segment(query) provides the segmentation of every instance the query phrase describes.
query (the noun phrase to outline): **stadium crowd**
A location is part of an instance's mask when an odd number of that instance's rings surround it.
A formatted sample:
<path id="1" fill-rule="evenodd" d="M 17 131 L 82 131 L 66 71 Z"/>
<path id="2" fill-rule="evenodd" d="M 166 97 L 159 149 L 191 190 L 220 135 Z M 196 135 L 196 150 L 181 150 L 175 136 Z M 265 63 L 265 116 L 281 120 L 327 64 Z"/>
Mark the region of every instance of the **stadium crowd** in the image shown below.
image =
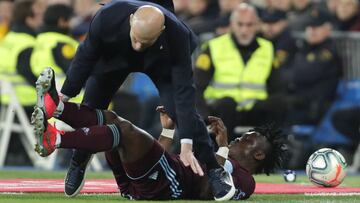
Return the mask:
<path id="1" fill-rule="evenodd" d="M 188 24 L 199 37 L 200 45 L 194 55 L 194 77 L 197 88 L 196 96 L 199 113 L 204 117 L 211 115 L 221 117 L 228 129 L 229 140 L 235 139 L 242 131 L 238 126 L 256 126 L 273 121 L 291 133 L 295 124 L 318 126 L 337 98 L 337 89 L 347 70 L 342 60 L 344 50 L 338 50 L 336 42 L 332 38 L 334 32 L 360 32 L 360 1 L 354 0 L 173 0 L 176 15 Z M 50 66 L 55 69 L 58 78 L 64 78 L 78 45 L 86 36 L 92 17 L 100 7 L 109 1 L 103 0 L 0 0 L 0 80 L 9 82 L 13 84 L 19 101 L 29 115 L 36 101 L 35 84 L 36 78 L 45 67 Z M 160 135 L 161 126 L 155 108 L 160 102 L 156 89 L 147 77 L 139 72 L 131 75 L 113 99 L 111 108 L 120 115 L 154 135 Z M 8 164 L 21 165 L 27 162 L 26 155 L 17 151 L 21 148 L 20 139 L 14 135 L 9 149 Z M 338 115 L 334 121 L 336 126 L 353 125 L 344 129 L 359 129 L 359 122 L 344 122 Z M 12 102 L 7 95 L 1 95 L 1 105 Z M 359 142 L 358 131 L 355 136 L 345 131 L 344 136 L 349 134 L 349 139 Z M 355 56 L 359 53 L 347 53 Z M 288 167 L 300 167 L 295 164 Z"/>

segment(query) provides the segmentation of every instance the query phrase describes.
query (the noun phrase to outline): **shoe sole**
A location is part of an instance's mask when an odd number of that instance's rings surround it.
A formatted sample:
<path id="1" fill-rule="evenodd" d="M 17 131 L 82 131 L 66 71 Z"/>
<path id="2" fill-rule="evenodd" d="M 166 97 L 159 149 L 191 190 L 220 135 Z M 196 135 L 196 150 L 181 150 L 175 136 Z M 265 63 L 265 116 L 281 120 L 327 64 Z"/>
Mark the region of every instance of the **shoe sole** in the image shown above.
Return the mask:
<path id="1" fill-rule="evenodd" d="M 76 191 L 72 194 L 70 195 L 65 192 L 65 189 L 64 192 L 65 196 L 72 198 L 73 197 L 77 196 L 79 194 L 83 187 L 85 182 L 87 171 L 88 168 L 94 156 L 94 154 L 92 154 L 85 168 L 84 176 L 82 181 L 80 185 Z M 64 182 L 65 184 L 66 177 L 65 175 Z"/>
<path id="2" fill-rule="evenodd" d="M 50 89 L 52 80 L 54 76 L 54 73 L 52 69 L 50 68 L 46 68 L 40 75 L 37 80 L 36 82 L 37 100 L 36 106 L 42 109 L 42 110 L 46 115 L 45 100 L 45 95 Z"/>
<path id="3" fill-rule="evenodd" d="M 42 143 L 43 142 L 43 138 L 46 127 L 45 128 L 44 122 L 45 118 L 44 113 L 41 108 L 37 107 L 35 107 L 34 111 L 32 114 L 31 119 L 31 123 L 34 127 L 35 136 L 36 138 L 35 151 L 41 156 L 45 157 L 47 153 L 45 152 L 47 152 Z"/>
<path id="4" fill-rule="evenodd" d="M 220 198 L 214 198 L 216 202 L 217 201 L 227 201 L 234 197 L 236 191 L 233 181 L 231 174 L 229 174 L 229 179 L 230 177 L 232 187 L 231 188 L 229 192 L 224 196 Z"/>

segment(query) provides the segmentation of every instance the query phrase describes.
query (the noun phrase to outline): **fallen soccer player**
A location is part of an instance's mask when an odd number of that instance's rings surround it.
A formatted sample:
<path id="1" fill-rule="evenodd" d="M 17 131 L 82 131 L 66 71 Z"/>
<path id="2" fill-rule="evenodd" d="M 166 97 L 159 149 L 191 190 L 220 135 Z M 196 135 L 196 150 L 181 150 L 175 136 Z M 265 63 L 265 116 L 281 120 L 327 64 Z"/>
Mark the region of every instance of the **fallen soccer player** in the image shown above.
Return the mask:
<path id="1" fill-rule="evenodd" d="M 113 172 L 122 196 L 132 199 L 163 200 L 178 199 L 204 200 L 213 199 L 212 189 L 209 183 L 209 174 L 202 176 L 195 174 L 191 168 L 184 165 L 179 158 L 179 156 L 168 151 L 171 144 L 175 123 L 167 116 L 164 108 L 158 108 L 162 125 L 164 129 L 158 141 L 146 132 L 125 119 L 120 117 L 111 111 L 105 110 L 92 109 L 84 105 L 60 101 L 55 86 L 55 80 L 53 72 L 46 69 L 37 81 L 38 103 L 33 113 L 31 121 L 34 127 L 37 142 L 36 149 L 40 156 L 46 157 L 59 148 L 77 149 L 84 150 L 94 153 L 111 150 L 117 151 L 116 156 L 107 156 L 106 158 Z M 285 138 L 279 130 L 271 126 L 266 126 L 255 128 L 229 144 L 227 140 L 227 130 L 220 118 L 209 117 L 210 128 L 215 135 L 219 149 L 216 153 L 217 160 L 231 175 L 227 181 L 235 184 L 236 190 L 233 200 L 248 199 L 255 190 L 255 181 L 252 174 L 261 173 L 268 174 L 281 165 L 286 155 Z M 76 130 L 71 132 L 64 132 L 57 129 L 46 121 L 56 114 L 57 118 L 72 126 Z M 206 165 L 201 165 L 202 169 L 206 169 Z"/>

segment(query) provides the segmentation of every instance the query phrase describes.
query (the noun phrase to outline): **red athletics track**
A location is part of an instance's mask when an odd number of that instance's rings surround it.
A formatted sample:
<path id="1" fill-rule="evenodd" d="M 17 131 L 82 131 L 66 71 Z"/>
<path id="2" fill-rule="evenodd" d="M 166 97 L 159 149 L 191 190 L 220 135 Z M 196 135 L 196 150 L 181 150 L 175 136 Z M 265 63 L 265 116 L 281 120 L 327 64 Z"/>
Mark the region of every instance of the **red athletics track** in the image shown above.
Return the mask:
<path id="1" fill-rule="evenodd" d="M 32 193 L 41 192 L 63 192 L 64 185 L 63 180 L 55 179 L 5 179 L 0 181 L 0 192 L 6 193 L 11 192 L 19 192 L 17 193 L 26 192 Z M 331 193 L 353 193 L 360 193 L 360 188 L 347 188 L 343 187 L 329 188 L 322 188 L 315 186 L 310 185 L 290 184 L 281 184 L 261 183 L 257 183 L 255 193 L 260 194 L 302 194 Z M 116 184 L 114 180 L 106 179 L 102 180 L 90 180 L 86 181 L 82 193 L 114 193 L 118 192 Z"/>

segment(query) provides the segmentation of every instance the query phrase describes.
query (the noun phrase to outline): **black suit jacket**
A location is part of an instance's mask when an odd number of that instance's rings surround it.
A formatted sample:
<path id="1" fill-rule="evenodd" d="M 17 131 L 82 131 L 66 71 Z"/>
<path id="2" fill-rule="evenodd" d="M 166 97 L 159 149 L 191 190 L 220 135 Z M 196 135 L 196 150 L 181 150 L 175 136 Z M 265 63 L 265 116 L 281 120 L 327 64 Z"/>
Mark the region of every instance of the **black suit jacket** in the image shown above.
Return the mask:
<path id="1" fill-rule="evenodd" d="M 67 74 L 67 78 L 64 84 L 61 92 L 68 96 L 74 96 L 78 94 L 88 78 L 92 74 L 98 74 L 115 71 L 124 70 L 124 73 L 130 70 L 134 72 L 139 71 L 147 73 L 151 78 L 159 90 L 160 96 L 166 100 L 172 100 L 171 109 L 167 109 L 176 121 L 179 129 L 179 135 L 183 138 L 192 138 L 197 124 L 198 116 L 195 109 L 195 90 L 192 74 L 191 54 L 197 45 L 195 34 L 181 21 L 174 15 L 171 1 L 164 1 L 168 9 L 156 4 L 150 2 L 130 0 L 123 0 L 119 1 L 113 1 L 99 10 L 92 20 L 87 38 L 79 47 L 75 57 Z M 130 14 L 134 13 L 139 7 L 144 5 L 152 5 L 157 7 L 165 14 L 165 29 L 156 42 L 144 52 L 141 53 L 133 51 L 129 34 L 130 29 L 129 20 Z M 163 2 L 159 0 L 152 0 L 155 2 Z"/>

